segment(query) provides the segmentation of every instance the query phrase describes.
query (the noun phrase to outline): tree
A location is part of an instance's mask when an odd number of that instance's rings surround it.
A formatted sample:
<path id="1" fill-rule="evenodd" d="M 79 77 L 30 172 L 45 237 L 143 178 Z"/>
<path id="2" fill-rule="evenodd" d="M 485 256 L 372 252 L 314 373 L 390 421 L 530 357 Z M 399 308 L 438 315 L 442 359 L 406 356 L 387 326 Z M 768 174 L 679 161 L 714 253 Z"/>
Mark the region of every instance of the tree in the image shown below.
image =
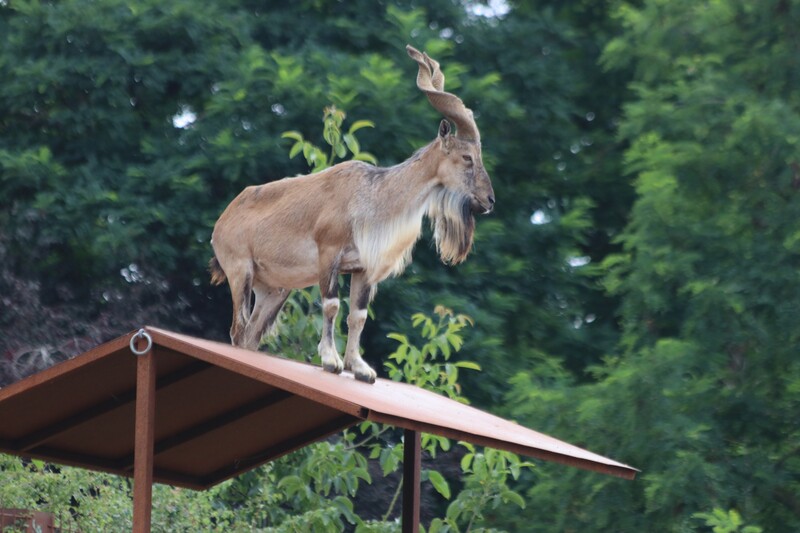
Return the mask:
<path id="1" fill-rule="evenodd" d="M 0 9 L 4 38 L 0 47 L 0 73 L 5 81 L 0 92 L 0 192 L 4 199 L 0 213 L 4 292 L 15 297 L 1 312 L 4 329 L 0 351 L 7 355 L 49 344 L 68 355 L 71 349 L 59 347 L 71 339 L 98 341 L 123 331 L 121 324 L 137 314 L 130 307 L 148 308 L 153 319 L 172 316 L 173 324 L 198 328 L 200 310 L 186 304 L 203 304 L 197 289 L 201 273 L 180 276 L 206 247 L 206 230 L 197 215 L 216 208 L 210 185 L 202 180 L 195 167 L 199 155 L 186 145 L 184 129 L 176 127 L 176 117 L 185 109 L 201 110 L 215 81 L 228 76 L 247 38 L 240 13 L 213 7 L 201 11 L 190 1 L 163 6 L 152 2 L 130 3 L 111 0 L 96 5 L 78 1 L 54 3 L 3 2 Z M 48 324 L 42 317 L 65 315 L 65 320 Z M 33 306 L 37 312 L 23 312 Z"/>
<path id="2" fill-rule="evenodd" d="M 793 530 L 800 527 L 796 411 L 800 403 L 796 347 L 800 331 L 795 320 L 800 302 L 800 279 L 795 221 L 800 207 L 797 143 L 800 139 L 800 100 L 793 86 L 798 74 L 797 7 L 781 1 L 757 7 L 737 1 L 695 3 L 646 1 L 639 7 L 624 3 L 617 11 L 625 31 L 607 44 L 602 61 L 609 68 L 632 68 L 634 97 L 625 106 L 619 134 L 630 145 L 625 154 L 625 169 L 635 180 L 637 198 L 620 241 L 624 250 L 605 259 L 607 289 L 620 297 L 623 334 L 619 348 L 594 368 L 595 384 L 535 391 L 533 377 L 522 373 L 515 378 L 512 412 L 527 420 L 543 420 L 552 415 L 556 435 L 580 439 L 613 456 L 619 456 L 644 470 L 640 483 L 621 487 L 594 478 L 543 479 L 527 495 L 561 503 L 552 517 L 541 521 L 540 529 L 621 530 L 654 529 L 679 532 L 698 525 L 691 514 L 731 508 L 768 530 Z"/>

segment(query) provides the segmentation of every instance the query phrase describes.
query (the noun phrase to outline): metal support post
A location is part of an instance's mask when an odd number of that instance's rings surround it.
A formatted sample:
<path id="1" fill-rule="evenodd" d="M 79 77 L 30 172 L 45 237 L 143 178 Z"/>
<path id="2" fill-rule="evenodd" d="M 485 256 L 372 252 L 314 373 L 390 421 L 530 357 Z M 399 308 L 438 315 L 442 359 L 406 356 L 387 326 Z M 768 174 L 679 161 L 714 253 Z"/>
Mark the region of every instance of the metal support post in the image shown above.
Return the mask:
<path id="1" fill-rule="evenodd" d="M 134 456 L 133 533 L 150 533 L 151 524 L 154 445 L 156 364 L 151 338 L 143 329 L 131 339 L 131 351 L 137 355 Z"/>
<path id="2" fill-rule="evenodd" d="M 403 492 L 402 529 L 402 533 L 418 533 L 420 518 L 420 488 L 421 466 L 421 436 L 419 431 L 405 429 L 404 434 Z"/>

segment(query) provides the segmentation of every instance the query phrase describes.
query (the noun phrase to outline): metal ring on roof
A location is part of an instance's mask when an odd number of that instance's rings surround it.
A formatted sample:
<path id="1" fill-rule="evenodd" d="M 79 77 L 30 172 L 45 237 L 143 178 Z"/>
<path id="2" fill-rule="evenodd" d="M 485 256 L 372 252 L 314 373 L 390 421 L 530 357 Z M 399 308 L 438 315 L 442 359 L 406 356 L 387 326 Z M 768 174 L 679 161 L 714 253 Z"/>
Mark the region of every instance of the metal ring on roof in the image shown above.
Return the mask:
<path id="1" fill-rule="evenodd" d="M 152 337 L 142 328 L 135 334 L 131 337 L 129 345 L 132 352 L 136 355 L 141 356 L 147 354 L 151 350 L 152 346 Z M 138 350 L 136 347 L 136 341 L 143 338 L 147 340 L 147 344 L 143 350 Z"/>

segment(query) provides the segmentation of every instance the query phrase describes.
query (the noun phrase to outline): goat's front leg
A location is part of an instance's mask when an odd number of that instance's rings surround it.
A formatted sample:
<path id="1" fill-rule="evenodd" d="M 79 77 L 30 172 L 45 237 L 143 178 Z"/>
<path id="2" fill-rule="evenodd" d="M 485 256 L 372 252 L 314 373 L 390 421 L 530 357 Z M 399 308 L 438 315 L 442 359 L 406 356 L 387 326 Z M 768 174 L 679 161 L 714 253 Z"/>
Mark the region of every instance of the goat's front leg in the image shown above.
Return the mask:
<path id="1" fill-rule="evenodd" d="M 375 383 L 376 373 L 362 358 L 360 354 L 360 339 L 367 317 L 367 308 L 373 294 L 373 287 L 366 282 L 366 276 L 362 273 L 354 273 L 351 277 L 350 302 L 350 312 L 347 320 L 348 326 L 348 336 L 344 361 L 344 368 L 353 371 L 356 379 L 370 383 Z"/>
<path id="2" fill-rule="evenodd" d="M 339 256 L 335 255 L 331 257 L 320 253 L 320 290 L 322 298 L 323 314 L 323 326 L 322 337 L 318 345 L 318 351 L 324 370 L 338 374 L 343 371 L 343 362 L 336 349 L 334 335 L 334 325 L 340 304 L 338 296 L 339 287 L 338 282 Z"/>

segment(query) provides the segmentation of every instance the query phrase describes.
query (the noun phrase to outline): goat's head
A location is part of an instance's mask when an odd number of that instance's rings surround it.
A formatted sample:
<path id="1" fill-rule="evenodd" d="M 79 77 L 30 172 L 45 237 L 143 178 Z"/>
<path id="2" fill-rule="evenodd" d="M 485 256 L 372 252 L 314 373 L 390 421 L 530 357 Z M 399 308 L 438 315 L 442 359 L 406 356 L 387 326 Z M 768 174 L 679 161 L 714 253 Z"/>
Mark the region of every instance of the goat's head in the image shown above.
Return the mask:
<path id="1" fill-rule="evenodd" d="M 434 235 L 441 258 L 448 263 L 458 263 L 464 260 L 471 249 L 474 229 L 474 214 L 487 214 L 492 211 L 495 199 L 491 181 L 482 161 L 480 135 L 471 110 L 465 107 L 460 98 L 444 90 L 445 79 L 438 62 L 408 45 L 407 49 L 408 55 L 418 63 L 417 87 L 427 95 L 431 104 L 446 118 L 441 122 L 436 143 L 441 155 L 437 176 L 442 186 L 437 199 L 431 206 L 428 213 L 432 220 Z M 452 133 L 450 121 L 456 125 L 456 133 Z"/>

